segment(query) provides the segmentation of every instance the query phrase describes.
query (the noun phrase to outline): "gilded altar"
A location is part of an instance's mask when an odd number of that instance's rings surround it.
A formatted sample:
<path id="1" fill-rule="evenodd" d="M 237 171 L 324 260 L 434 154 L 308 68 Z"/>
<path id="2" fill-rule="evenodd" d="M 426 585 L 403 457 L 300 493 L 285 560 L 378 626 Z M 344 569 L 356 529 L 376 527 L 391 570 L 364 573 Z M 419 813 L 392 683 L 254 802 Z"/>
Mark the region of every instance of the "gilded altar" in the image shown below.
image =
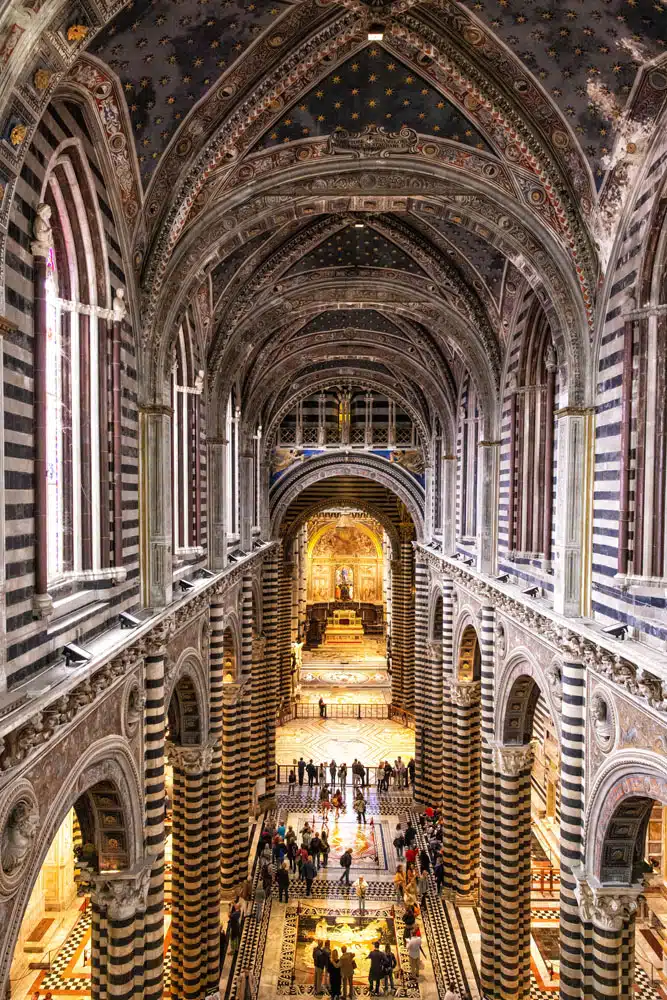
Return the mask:
<path id="1" fill-rule="evenodd" d="M 333 617 L 328 620 L 324 639 L 325 643 L 362 644 L 364 636 L 362 621 L 354 609 L 336 609 L 333 613 Z"/>

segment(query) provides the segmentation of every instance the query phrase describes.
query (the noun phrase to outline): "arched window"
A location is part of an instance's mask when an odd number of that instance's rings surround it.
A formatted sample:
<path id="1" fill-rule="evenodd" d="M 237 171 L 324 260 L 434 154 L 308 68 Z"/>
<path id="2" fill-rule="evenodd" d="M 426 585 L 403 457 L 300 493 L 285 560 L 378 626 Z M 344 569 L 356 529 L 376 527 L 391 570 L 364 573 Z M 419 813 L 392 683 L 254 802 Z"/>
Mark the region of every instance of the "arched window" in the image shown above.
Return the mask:
<path id="1" fill-rule="evenodd" d="M 172 394 L 173 420 L 172 426 L 173 472 L 173 524 L 174 550 L 177 555 L 186 555 L 201 546 L 201 470 L 200 466 L 201 400 L 203 385 L 203 371 L 196 369 L 190 346 L 193 342 L 188 317 L 179 328 L 176 340 L 173 370 Z"/>
<path id="2" fill-rule="evenodd" d="M 46 261 L 46 440 L 45 445 L 47 505 L 46 532 L 47 579 L 49 587 L 98 571 L 109 564 L 108 428 L 107 396 L 109 285 L 102 226 L 96 211 L 97 201 L 87 163 L 75 143 L 66 145 L 56 157 L 45 184 L 44 201 L 50 207 L 53 244 Z"/>
<path id="3" fill-rule="evenodd" d="M 471 379 L 467 376 L 462 389 L 460 411 L 459 446 L 460 474 L 460 534 L 463 539 L 474 539 L 476 535 L 477 513 L 477 455 L 479 439 L 479 414 L 476 391 Z"/>
<path id="4" fill-rule="evenodd" d="M 226 415 L 226 521 L 228 534 L 235 535 L 239 534 L 239 507 L 240 503 L 239 488 L 239 440 L 240 410 L 236 404 L 234 390 L 231 391 L 228 399 Z"/>

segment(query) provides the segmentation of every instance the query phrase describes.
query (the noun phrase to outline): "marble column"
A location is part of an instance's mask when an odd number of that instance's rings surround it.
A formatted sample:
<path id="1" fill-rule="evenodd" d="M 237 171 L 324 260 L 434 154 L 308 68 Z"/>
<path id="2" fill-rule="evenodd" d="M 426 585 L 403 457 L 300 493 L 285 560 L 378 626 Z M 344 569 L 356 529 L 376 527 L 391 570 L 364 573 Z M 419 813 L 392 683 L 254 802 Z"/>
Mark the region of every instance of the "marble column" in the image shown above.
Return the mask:
<path id="1" fill-rule="evenodd" d="M 151 1000 L 161 1000 L 163 988 L 164 930 L 164 900 L 165 782 L 165 730 L 166 716 L 165 693 L 165 665 L 168 641 L 173 633 L 173 620 L 167 619 L 154 628 L 148 636 L 148 652 L 144 659 L 145 683 L 144 772 L 145 789 L 144 842 L 147 855 L 153 858 L 148 894 L 145 923 L 144 955 L 145 971 L 144 995 Z"/>
<path id="2" fill-rule="evenodd" d="M 223 438 L 208 438 L 208 466 L 207 487 L 209 502 L 210 519 L 208 528 L 209 536 L 209 567 L 213 570 L 220 571 L 226 566 L 227 556 L 227 533 L 225 509 L 226 469 L 226 454 L 227 440 Z"/>
<path id="3" fill-rule="evenodd" d="M 596 1000 L 624 1000 L 633 995 L 635 915 L 639 897 L 644 889 L 643 885 L 619 886 L 601 886 L 592 878 L 577 881 L 577 895 L 582 923 L 592 929 L 592 979 L 590 991 L 586 988 L 579 996 L 589 996 Z"/>
<path id="4" fill-rule="evenodd" d="M 221 890 L 225 898 L 232 898 L 241 879 L 239 860 L 237 853 L 243 827 L 247 837 L 248 811 L 242 816 L 238 792 L 243 780 L 239 751 L 243 722 L 240 708 L 243 697 L 242 685 L 230 682 L 223 684 L 222 692 L 223 700 L 222 777 L 221 816 L 222 823 L 221 846 Z"/>
<path id="5" fill-rule="evenodd" d="M 183 746 L 167 743 L 166 750 L 173 772 L 171 973 L 170 989 L 173 1000 L 195 1000 L 205 993 L 209 979 L 208 932 L 208 873 L 205 838 L 208 830 L 207 801 L 207 776 L 212 764 L 213 746 L 187 745 Z"/>
<path id="6" fill-rule="evenodd" d="M 244 439 L 244 448 L 239 460 L 240 474 L 240 542 L 242 551 L 248 553 L 252 551 L 253 542 L 252 531 L 254 520 L 254 478 L 255 474 L 252 437 Z"/>
<path id="7" fill-rule="evenodd" d="M 561 668 L 561 686 L 556 688 L 556 696 L 562 700 L 561 743 L 561 760 L 560 879 L 560 993 L 562 1000 L 574 1000 L 584 994 L 585 944 L 576 895 L 576 873 L 583 862 L 584 790 L 586 667 L 580 662 L 564 661 Z"/>
<path id="8" fill-rule="evenodd" d="M 480 856 L 481 860 L 480 876 L 481 980 L 485 996 L 496 998 L 499 994 L 497 988 L 499 983 L 500 959 L 498 944 L 496 937 L 499 933 L 498 904 L 499 882 L 498 860 L 497 856 L 499 811 L 497 797 L 495 763 L 495 729 L 494 722 L 495 700 L 494 636 L 495 614 L 493 607 L 484 605 L 481 610 L 480 644 L 481 668 L 481 792 L 480 828 L 481 840 Z"/>
<path id="9" fill-rule="evenodd" d="M 169 605 L 172 600 L 172 475 L 171 426 L 172 411 L 170 407 L 156 405 L 141 408 L 140 412 L 142 433 L 143 507 L 145 518 L 146 570 L 146 602 L 150 608 L 160 608 Z"/>
<path id="10" fill-rule="evenodd" d="M 452 578 L 444 576 L 441 583 L 443 606 L 442 639 L 442 675 L 441 680 L 442 694 L 442 784 L 441 801 L 443 810 L 444 826 L 443 846 L 445 874 L 445 887 L 448 891 L 454 888 L 455 857 L 454 852 L 455 778 L 454 711 L 451 696 L 451 686 L 456 670 L 453 645 L 454 587 Z"/>
<path id="11" fill-rule="evenodd" d="M 477 889 L 477 874 L 479 866 L 480 842 L 480 700 L 481 684 L 475 681 L 459 681 L 451 684 L 449 694 L 455 718 L 454 735 L 454 761 L 456 776 L 454 792 L 454 832 L 456 884 L 456 894 L 459 902 L 469 901 Z"/>
<path id="12" fill-rule="evenodd" d="M 404 620 L 403 615 L 403 584 L 402 565 L 400 559 L 391 561 L 391 580 L 392 598 L 391 605 L 392 609 L 391 628 L 392 676 L 391 680 L 392 690 L 392 705 L 396 708 L 400 709 L 404 708 L 403 685 Z"/>
<path id="13" fill-rule="evenodd" d="M 428 568 L 425 562 L 417 556 L 415 564 L 415 609 L 414 676 L 413 686 L 414 694 L 415 730 L 415 759 L 416 767 L 414 793 L 415 801 L 423 806 L 431 805 L 434 801 L 432 784 L 433 774 L 433 763 L 427 750 L 427 745 L 431 743 L 427 734 L 436 732 L 438 718 L 433 713 L 433 706 L 430 702 L 431 688 L 430 668 L 427 658 L 429 579 Z"/>
<path id="14" fill-rule="evenodd" d="M 500 442 L 481 441 L 478 445 L 477 459 L 478 463 L 477 514 L 477 568 L 479 572 L 492 576 L 496 573 L 498 515 L 499 469 L 499 458 Z"/>
<path id="15" fill-rule="evenodd" d="M 415 707 L 415 604 L 413 596 L 414 570 L 414 552 L 413 545 L 414 529 L 412 523 L 401 525 L 401 578 L 399 591 L 401 602 L 400 609 L 402 621 L 402 684 L 403 706 L 406 711 L 414 713 Z"/>
<path id="16" fill-rule="evenodd" d="M 145 921 L 151 877 L 152 860 L 149 856 L 127 870 L 91 876 L 91 996 L 96 1000 L 140 1000 L 145 994 L 146 970 L 142 948 L 146 934 Z"/>
<path id="17" fill-rule="evenodd" d="M 589 501 L 588 492 L 593 487 L 590 472 L 590 452 L 594 430 L 593 411 L 581 409 L 563 409 L 557 412 L 557 476 L 556 491 L 558 515 L 555 526 L 554 569 L 554 610 L 563 615 L 578 616 L 585 612 L 582 602 L 585 583 L 590 574 L 589 529 L 588 520 Z"/>
<path id="18" fill-rule="evenodd" d="M 241 590 L 241 630 L 240 675 L 241 689 L 238 704 L 239 739 L 237 750 L 240 768 L 239 781 L 236 788 L 237 806 L 239 813 L 239 820 L 237 840 L 237 857 L 240 881 L 247 877 L 248 857 L 248 828 L 251 800 L 250 773 L 250 754 L 253 650 L 252 645 L 252 604 L 253 600 L 251 575 L 247 573 L 243 576 Z"/>
<path id="19" fill-rule="evenodd" d="M 442 465 L 443 471 L 443 494 L 442 499 L 443 521 L 443 554 L 453 556 L 456 552 L 456 495 L 457 457 L 448 455 L 443 457 Z"/>
<path id="20" fill-rule="evenodd" d="M 208 980 L 208 989 L 216 988 L 219 980 L 220 905 L 221 871 L 222 776 L 223 691 L 225 610 L 223 596 L 214 592 L 210 597 L 209 616 L 209 741 L 211 748 L 211 756 L 207 779 L 207 824 L 206 828 L 207 902 L 205 919 L 207 928 Z"/>
<path id="21" fill-rule="evenodd" d="M 31 252 L 33 256 L 33 293 L 34 300 L 33 323 L 34 461 L 34 478 L 35 582 L 32 605 L 34 611 L 39 618 L 49 617 L 53 610 L 52 600 L 48 592 L 48 517 L 47 472 L 47 302 L 46 294 L 47 262 L 52 248 L 52 232 L 47 220 L 47 231 L 31 243 Z M 47 206 L 41 203 L 37 213 L 39 222 L 40 210 L 46 210 Z"/>
<path id="22" fill-rule="evenodd" d="M 264 774 L 266 779 L 265 792 L 265 807 L 268 808 L 275 798 L 276 778 L 276 720 L 279 703 L 279 664 L 278 641 L 278 579 L 279 565 L 274 551 L 265 560 L 263 568 L 263 623 L 265 640 L 264 663 L 265 686 L 264 691 Z"/>
<path id="23" fill-rule="evenodd" d="M 279 668 L 279 704 L 289 701 L 291 692 L 291 636 L 293 601 L 294 563 L 283 556 L 280 566 L 279 597 L 278 602 L 278 646 Z"/>

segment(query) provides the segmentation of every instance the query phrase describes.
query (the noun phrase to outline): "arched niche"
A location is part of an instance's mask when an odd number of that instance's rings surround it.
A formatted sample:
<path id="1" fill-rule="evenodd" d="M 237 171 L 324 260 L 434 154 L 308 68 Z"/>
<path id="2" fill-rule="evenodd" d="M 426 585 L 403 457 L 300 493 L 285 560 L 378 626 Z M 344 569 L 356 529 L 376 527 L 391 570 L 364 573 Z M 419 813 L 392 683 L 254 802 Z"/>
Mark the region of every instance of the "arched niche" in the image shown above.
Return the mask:
<path id="1" fill-rule="evenodd" d="M 481 676 L 481 652 L 477 632 L 473 624 L 467 624 L 463 629 L 459 640 L 457 662 L 457 677 L 459 681 L 479 681 Z"/>

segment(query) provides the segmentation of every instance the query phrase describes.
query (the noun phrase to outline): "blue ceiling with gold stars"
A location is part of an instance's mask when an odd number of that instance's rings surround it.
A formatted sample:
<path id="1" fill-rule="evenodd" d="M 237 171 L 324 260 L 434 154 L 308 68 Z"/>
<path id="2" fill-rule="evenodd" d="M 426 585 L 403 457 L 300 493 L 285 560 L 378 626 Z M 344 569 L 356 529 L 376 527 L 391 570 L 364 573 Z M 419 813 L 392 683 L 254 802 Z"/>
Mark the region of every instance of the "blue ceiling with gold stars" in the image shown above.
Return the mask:
<path id="1" fill-rule="evenodd" d="M 406 336 L 392 322 L 380 313 L 373 309 L 341 309 L 339 310 L 325 310 L 312 319 L 299 331 L 299 335 L 349 328 L 374 332 L 391 334 L 402 337 Z"/>
<path id="2" fill-rule="evenodd" d="M 415 274 L 423 275 L 423 271 L 415 261 L 395 245 L 368 225 L 359 228 L 351 225 L 329 238 L 303 257 L 291 270 L 290 275 L 324 268 L 347 267 L 366 267 L 391 268 Z"/>
<path id="3" fill-rule="evenodd" d="M 458 252 L 465 257 L 478 272 L 495 298 L 499 301 L 506 259 L 504 254 L 482 237 L 470 229 L 451 220 L 429 216 L 427 220 L 452 246 L 446 253 L 456 262 Z"/>
<path id="4" fill-rule="evenodd" d="M 567 118 L 590 162 L 597 184 L 606 172 L 603 159 L 611 150 L 615 133 L 615 118 L 625 104 L 640 65 L 665 52 L 667 45 L 667 4 L 660 0 L 504 0 L 461 0 L 510 47 L 536 77 Z"/>
<path id="5" fill-rule="evenodd" d="M 200 0 L 184 3 L 167 0 L 132 0 L 92 41 L 90 51 L 106 62 L 118 75 L 124 88 L 135 138 L 142 180 L 146 184 L 175 131 L 196 102 L 202 98 L 217 79 L 288 6 L 278 0 Z"/>
<path id="6" fill-rule="evenodd" d="M 383 127 L 389 132 L 395 132 L 405 125 L 423 133 L 453 140 L 488 151 L 488 145 L 462 112 L 449 102 L 425 80 L 378 44 L 373 44 L 360 51 L 334 70 L 291 107 L 265 134 L 259 143 L 265 147 L 315 136 L 327 135 L 341 128 L 357 132 L 372 124 Z"/>

